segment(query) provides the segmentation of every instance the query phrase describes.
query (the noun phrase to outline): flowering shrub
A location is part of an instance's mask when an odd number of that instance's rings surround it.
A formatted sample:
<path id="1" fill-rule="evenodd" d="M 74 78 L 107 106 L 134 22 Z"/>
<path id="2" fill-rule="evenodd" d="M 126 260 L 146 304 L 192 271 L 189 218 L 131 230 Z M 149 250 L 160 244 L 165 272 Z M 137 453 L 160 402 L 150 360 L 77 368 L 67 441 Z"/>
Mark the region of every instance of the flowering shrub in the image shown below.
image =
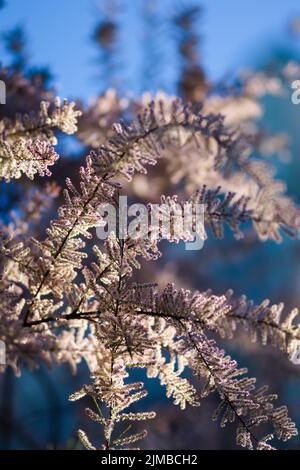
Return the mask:
<path id="1" fill-rule="evenodd" d="M 260 241 L 271 240 L 281 244 L 284 233 L 293 238 L 299 235 L 299 209 L 286 194 L 285 184 L 275 178 L 275 171 L 266 157 L 275 152 L 285 154 L 288 138 L 284 135 L 269 135 L 256 123 L 263 111 L 260 98 L 266 94 L 285 93 L 286 84 L 299 75 L 298 64 L 289 64 L 275 75 L 249 72 L 240 77 L 238 87 L 221 91 L 205 80 L 200 69 L 187 63 L 182 78 L 184 100 L 160 92 L 153 96 L 146 93 L 139 99 L 123 99 L 112 88 L 101 96 L 88 108 L 60 100 L 34 86 L 20 74 L 0 71 L 12 96 L 20 89 L 33 110 L 3 118 L 0 122 L 0 178 L 10 185 L 15 178 L 25 182 L 38 176 L 51 176 L 49 168 L 56 165 L 59 156 L 54 147 L 62 134 L 75 134 L 89 152 L 77 178 L 67 178 L 63 201 L 43 237 L 35 228 L 58 194 L 60 188 L 53 182 L 27 190 L 18 211 L 0 219 L 0 341 L 5 347 L 6 364 L 0 363 L 1 372 L 9 365 L 20 376 L 23 367 L 36 368 L 43 360 L 47 365 L 68 363 L 75 375 L 78 364 L 84 361 L 89 368 L 91 380 L 69 396 L 72 402 L 88 396 L 94 409 L 86 408 L 86 417 L 102 426 L 103 443 L 95 445 L 83 429 L 77 434 L 86 449 L 109 449 L 130 448 L 148 435 L 146 431 L 129 431 L 128 422 L 155 420 L 154 411 L 136 411 L 136 404 L 147 395 L 145 383 L 131 381 L 133 369 L 145 369 L 149 379 L 158 378 L 167 396 L 183 410 L 186 406 L 198 407 L 204 397 L 215 392 L 220 401 L 212 419 L 224 427 L 228 423 L 236 423 L 236 444 L 249 449 L 273 449 L 276 445 L 275 439 L 286 441 L 298 433 L 285 405 L 277 404 L 277 396 L 268 390 L 267 386 L 257 387 L 254 379 L 218 346 L 218 339 L 231 340 L 243 327 L 253 341 L 271 344 L 293 361 L 300 349 L 300 327 L 297 321 L 297 309 L 284 313 L 284 304 L 272 305 L 268 299 L 257 305 L 243 296 L 235 296 L 232 290 L 217 296 L 211 291 L 196 292 L 171 284 L 162 287 L 150 277 L 147 282 L 141 282 L 138 271 L 147 276 L 146 266 L 159 260 L 164 238 L 171 243 L 190 240 L 192 235 L 177 227 L 176 234 L 165 231 L 135 237 L 131 232 L 122 238 L 117 231 L 108 232 L 104 243 L 96 238 L 96 229 L 106 224 L 106 219 L 99 209 L 105 203 L 119 210 L 119 196 L 123 194 L 149 201 L 149 211 L 154 200 L 161 200 L 171 211 L 186 204 L 202 204 L 206 236 L 221 239 L 228 227 L 238 242 L 250 229 Z M 103 31 L 98 30 L 98 39 L 103 41 Z M 143 228 L 137 224 L 137 232 Z"/>
<path id="2" fill-rule="evenodd" d="M 123 176 L 131 181 L 136 173 L 146 174 L 148 165 L 155 165 L 159 159 L 165 159 L 171 180 L 181 181 L 188 193 L 199 187 L 192 197 L 205 205 L 205 224 L 216 238 L 222 237 L 225 224 L 229 225 L 237 238 L 243 237 L 243 226 L 251 221 L 259 238 L 281 241 L 281 230 L 295 236 L 299 226 L 298 209 L 284 193 L 284 185 L 274 179 L 266 160 L 253 160 L 245 129 L 235 129 L 229 114 L 224 117 L 209 110 L 216 107 L 216 97 L 208 97 L 203 107 L 185 105 L 179 100 L 162 95 L 147 103 L 145 99 L 135 105 L 139 115 L 131 123 L 120 122 L 107 129 L 109 140 L 90 152 L 80 172 L 80 184 L 78 189 L 67 179 L 63 205 L 58 209 L 58 218 L 52 221 L 45 238 L 41 240 L 31 237 L 26 212 L 16 220 L 14 226 L 1 226 L 1 311 L 0 338 L 6 345 L 7 363 L 20 375 L 23 364 L 34 368 L 42 358 L 47 364 L 68 362 L 75 374 L 78 362 L 85 360 L 91 372 L 92 382 L 70 396 L 72 402 L 88 394 L 97 404 L 97 410 L 86 409 L 87 416 L 104 427 L 103 449 L 126 447 L 145 437 L 147 431 L 119 436 L 115 432 L 117 424 L 129 421 L 154 419 L 155 412 L 131 412 L 128 408 L 147 394 L 142 383 L 131 383 L 126 380 L 132 368 L 146 368 L 148 377 L 158 377 L 168 396 L 183 409 L 187 406 L 199 406 L 202 397 L 214 392 L 219 395 L 220 403 L 213 417 L 225 426 L 227 422 L 236 422 L 236 442 L 244 447 L 261 449 L 272 448 L 269 442 L 274 436 L 285 441 L 297 434 L 296 427 L 288 416 L 286 407 L 273 404 L 276 396 L 267 392 L 267 387 L 256 388 L 254 379 L 220 348 L 211 333 L 231 339 L 238 324 L 244 325 L 255 341 L 260 333 L 263 343 L 270 341 L 291 357 L 300 344 L 300 328 L 294 321 L 298 311 L 293 311 L 281 320 L 282 305 L 270 306 L 268 300 L 256 306 L 244 297 L 236 298 L 231 292 L 219 297 L 209 292 L 195 293 L 169 285 L 161 290 L 156 285 L 135 283 L 131 277 L 143 258 L 150 262 L 160 257 L 159 240 L 150 237 L 121 239 L 111 232 L 102 247 L 95 243 L 92 255 L 86 240 L 92 238 L 94 231 L 103 221 L 97 209 L 104 202 L 117 206 Z M 43 175 L 58 157 L 52 146 L 56 141 L 52 129 L 57 128 L 66 133 L 76 132 L 76 120 L 80 113 L 74 110 L 74 104 L 56 102 L 52 112 L 50 105 L 42 104 L 38 116 L 20 116 L 13 122 L 4 120 L 1 124 L 1 176 L 7 180 L 20 177 L 22 172 L 31 178 L 37 173 Z M 40 194 L 37 208 L 31 199 L 30 219 L 37 217 L 51 196 Z M 201 390 L 181 374 L 187 367 L 198 379 L 206 378 Z M 267 436 L 258 436 L 256 428 L 267 421 L 273 429 Z M 80 429 L 79 436 L 84 446 L 90 449 L 95 448 L 84 431 Z M 227 109 L 231 97 L 220 98 L 217 107 Z M 247 99 L 241 114 L 247 120 L 248 99 L 258 106 L 253 96 Z M 230 108 L 235 113 L 236 98 L 232 97 Z M 113 95 L 112 111 L 115 115 L 116 99 Z M 87 134 L 88 123 L 84 122 L 84 140 Z M 82 119 L 91 119 L 88 111 Z M 248 124 L 242 120 L 242 128 Z"/>

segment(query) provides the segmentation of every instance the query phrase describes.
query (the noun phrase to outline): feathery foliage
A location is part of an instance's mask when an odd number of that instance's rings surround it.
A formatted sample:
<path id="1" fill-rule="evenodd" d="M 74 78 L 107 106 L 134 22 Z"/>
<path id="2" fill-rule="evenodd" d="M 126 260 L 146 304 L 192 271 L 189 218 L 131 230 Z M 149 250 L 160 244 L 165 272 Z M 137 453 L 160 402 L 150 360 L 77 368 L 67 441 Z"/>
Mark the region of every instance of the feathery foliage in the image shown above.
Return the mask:
<path id="1" fill-rule="evenodd" d="M 268 77 L 250 76 L 240 85 L 240 96 L 209 94 L 206 86 L 202 88 L 203 103 L 185 104 L 182 100 L 161 94 L 155 97 L 144 96 L 139 100 L 121 100 L 113 90 L 108 92 L 84 112 L 79 122 L 78 138 L 91 149 L 80 169 L 78 186 L 67 177 L 64 199 L 43 238 L 33 229 L 58 193 L 58 187 L 50 183 L 35 192 L 17 213 L 11 215 L 11 223 L 0 222 L 0 338 L 7 344 L 7 363 L 19 376 L 22 366 L 37 367 L 42 359 L 49 365 L 68 363 L 73 373 L 84 359 L 90 371 L 92 381 L 70 396 L 71 402 L 86 396 L 94 406 L 86 409 L 87 417 L 103 427 L 103 442 L 95 447 L 84 430 L 77 431 L 80 441 L 86 449 L 128 448 L 146 437 L 146 431 L 131 432 L 124 424 L 155 419 L 153 411 L 132 411 L 131 406 L 147 395 L 144 383 L 125 381 L 133 368 L 145 369 L 148 379 L 158 378 L 167 396 L 182 409 L 188 406 L 198 407 L 207 394 L 215 393 L 220 401 L 212 419 L 220 421 L 221 427 L 236 422 L 236 444 L 249 449 L 273 449 L 269 441 L 274 438 L 285 441 L 297 435 L 297 430 L 285 406 L 275 406 L 276 394 L 268 393 L 266 386 L 256 387 L 256 379 L 247 376 L 247 369 L 242 368 L 217 345 L 217 337 L 231 339 L 242 325 L 254 341 L 260 337 L 263 344 L 270 342 L 292 358 L 300 346 L 300 325 L 296 322 L 297 308 L 282 319 L 283 304 L 271 305 L 268 300 L 257 305 L 243 297 L 234 297 L 231 291 L 220 297 L 209 291 L 193 293 L 170 284 L 163 288 L 150 279 L 148 283 L 139 282 L 138 271 L 162 256 L 159 243 L 166 238 L 170 243 L 193 240 L 196 232 L 189 228 L 176 226 L 176 233 L 152 228 L 142 237 L 136 237 L 130 232 L 123 238 L 117 230 L 108 233 L 105 242 L 95 241 L 96 229 L 107 225 L 98 207 L 107 204 L 119 211 L 119 196 L 144 179 L 149 167 L 163 168 L 179 195 L 171 196 L 168 188 L 163 197 L 159 191 L 147 206 L 151 214 L 158 200 L 169 214 L 174 228 L 176 211 L 182 212 L 187 205 L 204 207 L 204 226 L 197 229 L 196 236 L 222 239 L 227 225 L 238 240 L 252 226 L 259 239 L 282 242 L 282 232 L 297 237 L 299 230 L 299 209 L 285 193 L 285 184 L 276 180 L 274 172 L 265 158 L 253 158 L 254 150 L 271 141 L 267 135 L 264 140 L 254 123 L 260 108 L 257 89 L 270 88 Z M 14 178 L 50 175 L 49 168 L 59 158 L 53 147 L 57 143 L 56 130 L 70 135 L 77 131 L 77 119 L 81 114 L 72 103 L 57 101 L 41 102 L 39 111 L 0 120 L 0 176 L 7 182 Z M 29 84 L 23 81 L 23 85 L 28 92 Z"/>

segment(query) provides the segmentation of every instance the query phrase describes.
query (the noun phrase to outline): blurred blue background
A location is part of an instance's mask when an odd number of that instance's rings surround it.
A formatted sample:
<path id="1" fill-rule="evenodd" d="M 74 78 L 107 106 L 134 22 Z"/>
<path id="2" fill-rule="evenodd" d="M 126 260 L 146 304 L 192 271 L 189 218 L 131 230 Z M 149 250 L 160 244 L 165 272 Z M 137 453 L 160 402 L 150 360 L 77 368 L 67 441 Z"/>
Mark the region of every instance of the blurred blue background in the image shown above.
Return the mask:
<path id="1" fill-rule="evenodd" d="M 7 0 L 5 8 L 0 11 L 0 31 L 6 31 L 16 24 L 24 26 L 28 40 L 31 62 L 40 66 L 49 66 L 54 76 L 55 85 L 61 97 L 81 97 L 86 100 L 98 93 L 101 86 L 93 76 L 96 57 L 95 48 L 91 41 L 91 34 L 105 6 L 109 2 L 111 10 L 120 6 L 126 18 L 122 23 L 122 58 L 126 66 L 126 91 L 137 94 L 141 92 L 139 69 L 141 60 L 140 45 L 143 40 L 143 24 L 135 21 L 146 3 L 142 0 L 123 1 L 115 0 L 108 2 L 101 0 Z M 283 46 L 299 52 L 300 45 L 287 38 L 287 30 L 290 19 L 300 14 L 300 5 L 298 0 L 275 1 L 271 0 L 253 0 L 249 1 L 231 0 L 204 0 L 199 2 L 204 9 L 199 28 L 203 37 L 202 55 L 205 68 L 210 78 L 214 80 L 219 80 L 235 71 L 237 67 L 252 66 L 264 60 L 276 46 Z M 168 53 L 170 45 L 168 41 L 161 41 L 160 48 L 168 67 L 168 71 L 162 70 L 160 80 L 167 92 L 174 92 L 174 68 L 172 71 L 172 57 Z M 164 13 L 165 17 L 171 16 L 181 2 L 174 0 L 165 0 L 161 2 L 155 2 Z M 0 56 L 5 64 L 6 56 L 2 46 Z"/>

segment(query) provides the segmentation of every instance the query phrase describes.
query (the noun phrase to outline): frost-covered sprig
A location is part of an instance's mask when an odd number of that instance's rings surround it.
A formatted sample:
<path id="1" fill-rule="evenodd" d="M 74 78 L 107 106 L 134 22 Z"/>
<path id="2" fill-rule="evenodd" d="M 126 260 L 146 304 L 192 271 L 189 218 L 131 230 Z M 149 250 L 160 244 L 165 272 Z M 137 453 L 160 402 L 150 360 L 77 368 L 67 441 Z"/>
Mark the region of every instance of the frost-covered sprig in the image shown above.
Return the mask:
<path id="1" fill-rule="evenodd" d="M 156 216 L 162 220 L 168 220 L 172 230 L 164 230 L 163 226 L 154 234 L 160 238 L 166 238 L 172 242 L 182 240 L 192 240 L 196 234 L 204 241 L 207 237 L 205 230 L 206 226 L 210 228 L 215 238 L 223 238 L 224 232 L 224 228 L 227 224 L 238 239 L 242 237 L 241 226 L 250 221 L 255 221 L 256 217 L 252 210 L 248 210 L 248 198 L 242 197 L 236 199 L 236 194 L 232 192 L 222 194 L 220 187 L 215 189 L 209 189 L 204 185 L 203 187 L 191 195 L 187 200 L 183 201 L 179 200 L 177 196 L 161 196 L 160 201 L 160 209 Z M 150 203 L 148 206 L 151 212 L 156 210 L 156 205 Z M 202 215 L 203 220 L 199 220 Z M 189 208 L 189 212 L 185 210 Z M 153 236 L 152 232 L 149 236 Z"/>
<path id="2" fill-rule="evenodd" d="M 0 140 L 1 154 L 1 172 L 0 177 L 4 178 L 8 181 L 12 178 L 20 178 L 24 172 L 31 180 L 37 172 L 41 176 L 46 175 L 50 177 L 51 173 L 48 167 L 53 166 L 59 157 L 50 143 L 36 139 L 36 140 L 20 138 L 10 145 L 6 140 Z"/>
<path id="3" fill-rule="evenodd" d="M 96 172 L 119 172 L 131 180 L 135 171 L 146 173 L 145 165 L 155 165 L 157 160 L 164 156 L 164 151 L 169 147 L 182 149 L 186 141 L 192 141 L 197 147 L 202 139 L 207 140 L 212 139 L 220 155 L 236 147 L 237 142 L 234 136 L 225 129 L 221 116 L 212 114 L 206 115 L 201 114 L 199 107 L 183 104 L 180 99 L 173 100 L 167 109 L 162 101 L 153 101 L 145 107 L 142 113 L 130 124 L 120 122 L 114 125 L 114 135 L 110 138 L 109 143 L 103 146 L 97 151 L 92 153 Z"/>
<path id="4" fill-rule="evenodd" d="M 55 343 L 55 335 L 43 325 L 39 334 L 34 335 L 24 329 L 21 314 L 25 304 L 23 285 L 27 282 L 18 269 L 18 264 L 7 264 L 5 255 L 10 243 L 10 237 L 3 231 L 0 235 L 0 317 L 0 339 L 6 346 L 6 364 L 13 368 L 16 375 L 21 375 L 21 366 L 27 365 L 31 369 L 36 367 L 39 360 L 44 360 L 46 364 L 51 365 L 51 359 L 50 351 Z M 6 369 L 2 365 L 1 370 Z"/>
<path id="5" fill-rule="evenodd" d="M 59 130 L 67 134 L 73 134 L 77 129 L 77 119 L 81 112 L 75 109 L 75 103 L 65 101 L 61 103 L 58 97 L 52 106 L 50 102 L 41 102 L 40 108 L 39 112 L 23 115 L 19 115 L 13 120 L 5 118 L 0 121 L 0 177 L 8 181 L 12 178 L 20 178 L 24 172 L 31 180 L 37 173 L 42 176 L 51 174 L 48 167 L 53 165 L 58 158 L 58 155 L 52 147 L 58 142 L 53 131 Z"/>
<path id="6" fill-rule="evenodd" d="M 219 334 L 223 337 L 232 338 L 237 331 L 239 324 L 250 334 L 251 341 L 255 342 L 260 338 L 263 345 L 269 344 L 281 350 L 291 357 L 292 357 L 299 347 L 300 343 L 300 327 L 297 308 L 292 309 L 289 313 L 284 314 L 284 304 L 282 303 L 272 305 L 268 298 L 256 306 L 253 301 L 247 299 L 246 296 L 236 297 L 233 296 L 233 291 L 228 291 L 225 295 L 228 308 L 227 313 L 216 320 L 215 327 Z"/>
<path id="7" fill-rule="evenodd" d="M 110 201 L 115 189 L 114 185 L 103 178 L 96 176 L 93 171 L 90 159 L 87 159 L 86 168 L 82 167 L 80 172 L 81 176 L 80 191 L 76 189 L 69 179 L 67 183 L 68 189 L 64 193 L 66 203 L 59 208 L 58 219 L 51 222 L 51 226 L 47 231 L 47 238 L 43 241 L 39 241 L 33 238 L 28 241 L 17 242 L 13 241 L 5 251 L 7 262 L 17 264 L 19 270 L 25 277 L 24 285 L 31 295 L 23 315 L 24 326 L 31 320 L 41 319 L 45 304 L 52 303 L 54 311 L 56 311 L 56 298 L 60 299 L 72 289 L 71 281 L 75 279 L 78 271 L 82 266 L 82 259 L 87 256 L 83 249 L 85 245 L 82 238 L 90 237 L 90 230 L 100 224 L 102 219 L 97 209 L 99 203 Z M 54 295 L 54 299 L 42 299 L 50 293 Z"/>
<path id="8" fill-rule="evenodd" d="M 269 422 L 273 427 L 276 438 L 286 441 L 298 434 L 295 425 L 288 416 L 287 408 L 283 406 L 275 408 L 272 402 L 276 399 L 277 395 L 267 395 L 267 387 L 256 389 L 254 385 L 257 379 L 243 377 L 248 369 L 237 369 L 237 362 L 233 360 L 217 347 L 214 340 L 210 340 L 202 333 L 195 333 L 191 331 L 187 331 L 181 343 L 182 353 L 188 358 L 190 366 L 197 376 L 206 378 L 206 383 L 201 396 L 205 396 L 214 391 L 218 391 L 221 401 L 212 419 L 216 419 L 221 415 L 221 427 L 225 426 L 227 422 L 238 422 L 236 438 L 237 444 L 247 448 L 260 447 L 260 440 L 252 430 L 261 424 Z"/>
<path id="9" fill-rule="evenodd" d="M 64 100 L 62 103 L 58 96 L 55 100 L 53 106 L 50 102 L 42 101 L 40 105 L 40 109 L 38 113 L 27 114 L 23 115 L 17 115 L 15 122 L 5 118 L 1 122 L 1 134 L 3 138 L 12 140 L 20 137 L 35 138 L 39 138 L 42 140 L 47 140 L 54 145 L 58 142 L 54 135 L 53 131 L 57 129 L 67 134 L 73 134 L 77 129 L 77 118 L 81 115 L 81 111 L 75 109 L 75 103 Z"/>
<path id="10" fill-rule="evenodd" d="M 124 379 L 128 376 L 125 365 L 120 357 L 115 357 L 114 352 L 107 350 L 105 360 L 100 364 L 98 369 L 93 376 L 94 383 L 90 385 L 86 385 L 80 390 L 72 394 L 69 399 L 73 401 L 77 400 L 85 396 L 91 397 L 96 405 L 96 412 L 87 407 L 86 413 L 89 418 L 103 426 L 104 441 L 100 449 L 105 450 L 117 449 L 127 447 L 143 439 L 148 435 L 146 430 L 132 434 L 128 434 L 129 427 L 117 431 L 118 423 L 144 421 L 155 418 L 155 412 L 123 412 L 133 404 L 145 397 L 148 393 L 143 388 L 143 383 L 139 382 L 125 384 Z M 96 450 L 96 447 L 92 444 L 84 431 L 79 430 L 78 433 L 79 438 L 84 447 L 90 450 Z"/>
<path id="11" fill-rule="evenodd" d="M 59 218 L 51 223 L 51 227 L 47 231 L 48 238 L 42 242 L 32 239 L 33 247 L 36 251 L 26 252 L 21 252 L 21 256 L 29 259 L 31 268 L 28 275 L 32 296 L 29 307 L 24 318 L 25 325 L 30 317 L 30 313 L 40 303 L 42 308 L 43 301 L 40 297 L 51 292 L 56 298 L 60 298 L 72 288 L 71 281 L 74 281 L 78 271 L 82 266 L 82 259 L 87 256 L 83 249 L 85 245 L 81 237 L 90 238 L 90 230 L 103 222 L 97 208 L 100 203 L 111 201 L 115 189 L 113 185 L 102 178 L 95 175 L 88 158 L 86 168 L 81 167 L 81 175 L 80 192 L 74 187 L 70 180 L 67 181 L 68 190 L 65 190 L 65 204 L 59 208 Z"/>
<path id="12" fill-rule="evenodd" d="M 146 291 L 132 290 L 132 304 L 137 306 L 136 312 L 144 313 L 171 320 L 186 320 L 196 327 L 200 327 L 204 330 L 216 331 L 222 338 L 232 338 L 240 324 L 248 332 L 252 341 L 256 342 L 260 336 L 263 345 L 269 343 L 281 350 L 291 357 L 297 350 L 300 344 L 300 325 L 297 319 L 299 309 L 295 308 L 283 316 L 284 304 L 282 303 L 272 305 L 267 298 L 258 305 L 244 296 L 234 297 L 232 289 L 220 296 L 215 295 L 210 291 L 193 293 L 186 289 L 176 289 L 173 284 L 169 284 L 160 292 L 154 289 L 146 296 L 140 295 Z"/>

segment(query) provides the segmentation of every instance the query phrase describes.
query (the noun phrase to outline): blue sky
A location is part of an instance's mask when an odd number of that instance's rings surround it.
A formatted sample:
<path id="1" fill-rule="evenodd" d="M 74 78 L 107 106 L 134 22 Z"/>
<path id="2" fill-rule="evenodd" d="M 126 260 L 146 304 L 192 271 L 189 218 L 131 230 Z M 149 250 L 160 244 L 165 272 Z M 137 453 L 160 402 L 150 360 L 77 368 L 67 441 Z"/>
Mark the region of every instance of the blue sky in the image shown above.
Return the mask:
<path id="1" fill-rule="evenodd" d="M 54 75 L 59 94 L 64 97 L 82 96 L 86 100 L 97 93 L 99 86 L 96 79 L 97 69 L 95 65 L 96 51 L 91 41 L 91 33 L 97 21 L 100 17 L 99 6 L 103 5 L 103 0 L 6 0 L 6 7 L 0 11 L 0 31 L 3 32 L 17 24 L 24 25 L 27 32 L 32 64 L 37 65 L 49 65 Z M 285 37 L 289 20 L 295 15 L 300 13 L 300 0 L 201 0 L 198 2 L 205 7 L 201 28 L 204 40 L 203 49 L 203 57 L 206 68 L 212 78 L 218 79 L 242 66 L 254 64 L 275 42 L 289 41 Z M 135 48 L 139 40 L 138 31 L 134 31 L 133 17 L 140 7 L 142 0 L 118 0 L 129 6 L 130 12 L 123 38 L 128 42 L 127 53 L 132 63 L 132 72 L 135 66 Z M 170 9 L 180 2 L 174 0 L 164 0 L 165 7 Z M 0 48 L 0 56 L 4 65 L 6 58 Z M 296 46 L 299 50 L 300 39 Z"/>

